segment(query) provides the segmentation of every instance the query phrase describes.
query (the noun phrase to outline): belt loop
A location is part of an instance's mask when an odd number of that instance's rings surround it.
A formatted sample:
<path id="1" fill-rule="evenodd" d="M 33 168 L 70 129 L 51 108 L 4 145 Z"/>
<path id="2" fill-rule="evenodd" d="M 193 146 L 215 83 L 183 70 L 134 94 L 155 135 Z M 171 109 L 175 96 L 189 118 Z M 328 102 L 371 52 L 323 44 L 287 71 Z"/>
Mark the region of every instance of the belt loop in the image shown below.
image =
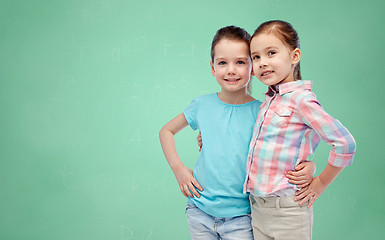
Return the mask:
<path id="1" fill-rule="evenodd" d="M 278 209 L 280 208 L 280 197 L 276 197 L 276 203 L 275 201 L 276 209 Z"/>

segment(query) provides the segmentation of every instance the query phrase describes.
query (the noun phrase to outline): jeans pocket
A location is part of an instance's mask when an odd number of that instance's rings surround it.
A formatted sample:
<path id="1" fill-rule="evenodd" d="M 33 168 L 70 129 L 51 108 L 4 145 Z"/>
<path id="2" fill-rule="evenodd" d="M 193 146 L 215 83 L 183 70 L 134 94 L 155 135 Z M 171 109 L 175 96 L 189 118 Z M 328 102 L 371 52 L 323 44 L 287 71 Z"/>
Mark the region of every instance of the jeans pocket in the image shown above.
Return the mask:
<path id="1" fill-rule="evenodd" d="M 188 210 L 197 208 L 196 205 L 189 203 L 188 202 L 185 208 L 185 212 L 186 214 Z"/>

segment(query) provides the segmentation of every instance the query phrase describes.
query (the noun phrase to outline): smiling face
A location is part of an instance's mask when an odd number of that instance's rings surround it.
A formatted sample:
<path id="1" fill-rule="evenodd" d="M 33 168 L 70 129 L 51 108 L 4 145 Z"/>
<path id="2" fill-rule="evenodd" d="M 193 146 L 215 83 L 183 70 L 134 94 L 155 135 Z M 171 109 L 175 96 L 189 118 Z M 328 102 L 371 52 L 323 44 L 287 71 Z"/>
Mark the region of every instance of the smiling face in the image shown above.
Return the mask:
<path id="1" fill-rule="evenodd" d="M 222 91 L 228 93 L 241 92 L 245 92 L 247 88 L 247 84 L 249 83 L 252 66 L 251 61 L 249 54 L 249 48 L 247 43 L 243 41 L 226 39 L 221 39 L 216 45 L 214 49 L 214 62 L 210 61 L 213 76 L 214 76 L 221 87 Z"/>
<path id="2" fill-rule="evenodd" d="M 290 82 L 295 80 L 293 76 L 294 66 L 299 62 L 301 53 L 298 48 L 292 50 L 273 34 L 268 34 L 262 33 L 253 37 L 250 44 L 250 48 L 253 67 L 253 71 L 256 77 L 263 83 L 270 86 L 274 86 L 281 83 Z"/>

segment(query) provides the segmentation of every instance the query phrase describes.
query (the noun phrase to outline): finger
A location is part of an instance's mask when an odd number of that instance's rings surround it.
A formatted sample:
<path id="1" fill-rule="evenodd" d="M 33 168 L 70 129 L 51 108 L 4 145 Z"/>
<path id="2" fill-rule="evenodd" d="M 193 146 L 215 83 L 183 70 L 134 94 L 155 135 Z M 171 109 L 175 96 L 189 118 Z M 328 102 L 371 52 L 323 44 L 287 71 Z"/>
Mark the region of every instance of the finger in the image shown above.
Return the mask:
<path id="1" fill-rule="evenodd" d="M 304 192 L 294 197 L 294 201 L 296 201 L 296 202 L 301 200 L 307 196 L 309 194 L 306 192 Z"/>
<path id="2" fill-rule="evenodd" d="M 183 187 L 184 191 L 188 196 L 193 198 L 193 195 L 190 191 L 188 185 L 184 185 Z"/>
<path id="3" fill-rule="evenodd" d="M 289 171 L 287 174 L 287 175 L 295 177 L 302 177 L 307 175 L 300 173 L 302 172 L 296 171 Z"/>
<path id="4" fill-rule="evenodd" d="M 189 185 L 189 189 L 195 196 L 199 198 L 200 196 L 200 195 L 196 190 L 193 184 L 191 182 Z"/>
<path id="5" fill-rule="evenodd" d="M 306 176 L 300 176 L 289 175 L 285 176 L 289 179 L 289 182 L 298 181 L 296 182 L 301 181 L 305 181 L 307 180 Z"/>
<path id="6" fill-rule="evenodd" d="M 310 208 L 316 200 L 318 197 L 316 196 L 314 196 L 309 203 L 307 207 Z"/>
<path id="7" fill-rule="evenodd" d="M 299 163 L 299 164 L 295 166 L 295 170 L 299 171 L 299 170 L 303 169 L 306 165 L 305 166 L 304 162 L 303 162 Z"/>
<path id="8" fill-rule="evenodd" d="M 296 180 L 289 179 L 289 183 L 296 184 L 297 185 L 304 184 L 308 182 L 306 179 L 294 179 Z"/>
<path id="9" fill-rule="evenodd" d="M 296 201 L 298 201 L 306 197 L 306 196 L 310 194 L 310 191 L 308 190 L 306 190 L 301 192 L 297 194 L 296 193 L 295 200 Z"/>
<path id="10" fill-rule="evenodd" d="M 312 191 L 308 191 L 308 194 L 301 200 L 300 205 L 302 205 L 307 202 L 310 202 L 312 199 L 313 198 L 316 196 L 316 192 Z"/>
<path id="11" fill-rule="evenodd" d="M 301 194 L 307 190 L 307 187 L 303 188 L 301 188 L 301 189 L 296 191 L 295 195 L 297 196 Z"/>
<path id="12" fill-rule="evenodd" d="M 185 197 L 189 197 L 188 196 L 184 191 L 184 189 L 182 185 L 181 184 L 180 189 L 182 193 Z"/>
<path id="13" fill-rule="evenodd" d="M 303 180 L 303 182 L 297 184 L 298 189 L 299 188 L 303 188 L 309 186 L 310 186 L 311 182 L 312 184 L 312 179 L 310 178 L 311 179 L 307 179 Z"/>
<path id="14" fill-rule="evenodd" d="M 297 186 L 298 188 L 302 188 L 306 187 L 310 185 L 311 184 L 306 182 L 302 184 L 298 184 Z"/>
<path id="15" fill-rule="evenodd" d="M 307 178 L 289 178 L 289 183 L 297 184 L 297 185 L 299 184 L 303 184 L 307 182 L 306 179 Z"/>
<path id="16" fill-rule="evenodd" d="M 305 203 L 309 201 L 314 195 L 315 194 L 310 193 L 308 194 L 300 201 L 299 205 L 301 206 Z"/>
<path id="17" fill-rule="evenodd" d="M 203 191 L 203 189 L 200 184 L 199 184 L 195 178 L 193 179 L 192 180 L 193 185 L 201 191 Z"/>

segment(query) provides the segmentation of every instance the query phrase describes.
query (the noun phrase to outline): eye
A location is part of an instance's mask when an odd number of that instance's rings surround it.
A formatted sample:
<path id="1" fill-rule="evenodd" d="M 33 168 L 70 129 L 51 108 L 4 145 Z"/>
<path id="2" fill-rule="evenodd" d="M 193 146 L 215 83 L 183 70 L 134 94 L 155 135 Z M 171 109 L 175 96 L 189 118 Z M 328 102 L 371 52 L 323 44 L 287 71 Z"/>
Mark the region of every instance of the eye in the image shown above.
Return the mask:
<path id="1" fill-rule="evenodd" d="M 273 55 L 277 53 L 274 51 L 269 51 L 268 54 L 268 56 L 272 56 Z"/>
<path id="2" fill-rule="evenodd" d="M 227 63 L 225 61 L 222 61 L 218 62 L 218 65 L 225 65 Z"/>
<path id="3" fill-rule="evenodd" d="M 252 57 L 252 60 L 258 60 L 260 57 L 257 55 L 256 55 Z"/>
<path id="4" fill-rule="evenodd" d="M 237 64 L 245 64 L 245 62 L 240 60 L 241 61 L 237 61 Z"/>

